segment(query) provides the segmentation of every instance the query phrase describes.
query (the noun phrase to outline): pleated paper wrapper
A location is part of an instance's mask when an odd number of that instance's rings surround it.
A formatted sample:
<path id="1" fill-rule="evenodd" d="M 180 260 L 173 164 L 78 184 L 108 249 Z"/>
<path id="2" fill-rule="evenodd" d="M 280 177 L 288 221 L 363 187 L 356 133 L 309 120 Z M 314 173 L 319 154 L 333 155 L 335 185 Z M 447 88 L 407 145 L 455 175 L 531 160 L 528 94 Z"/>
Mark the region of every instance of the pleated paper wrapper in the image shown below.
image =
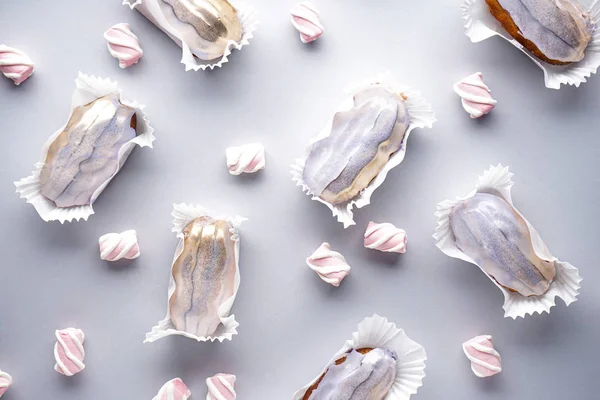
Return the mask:
<path id="1" fill-rule="evenodd" d="M 53 221 L 57 220 L 62 223 L 80 219 L 87 220 L 90 215 L 94 214 L 93 203 L 123 166 L 128 157 L 135 146 L 152 148 L 155 138 L 153 134 L 154 130 L 150 125 L 147 115 L 143 112 L 144 106 L 139 104 L 135 101 L 130 101 L 123 98 L 117 83 L 110 80 L 84 74 L 80 72 L 76 80 L 76 89 L 73 94 L 70 115 L 75 108 L 89 103 L 101 97 L 114 93 L 119 94 L 119 99 L 122 104 L 136 109 L 137 121 L 136 129 L 137 137 L 123 144 L 118 153 L 118 168 L 93 194 L 89 205 L 77 206 L 65 208 L 59 207 L 52 201 L 42 195 L 39 178 L 46 159 L 49 148 L 54 141 L 65 129 L 66 123 L 49 137 L 42 149 L 42 155 L 40 161 L 34 165 L 34 169 L 31 175 L 14 183 L 16 187 L 16 192 L 29 203 L 33 205 L 40 216 L 45 221 Z"/>
<path id="2" fill-rule="evenodd" d="M 401 163 L 405 157 L 408 139 L 413 129 L 418 128 L 431 128 L 436 119 L 430 104 L 416 91 L 409 87 L 398 83 L 391 73 L 386 72 L 367 79 L 360 83 L 350 85 L 349 96 L 338 108 L 324 129 L 315 137 L 311 140 L 303 158 L 298 159 L 291 167 L 292 178 L 302 190 L 314 200 L 324 204 L 332 211 L 333 216 L 346 227 L 356 224 L 353 219 L 353 207 L 361 208 L 369 204 L 372 195 L 378 187 L 382 185 L 389 171 Z M 367 187 L 351 200 L 341 204 L 334 205 L 320 198 L 310 190 L 303 180 L 303 171 L 312 145 L 318 141 L 330 135 L 335 114 L 349 110 L 353 107 L 353 95 L 358 92 L 373 84 L 383 84 L 395 92 L 404 94 L 407 98 L 406 103 L 410 119 L 402 144 L 401 148 L 392 155 L 377 176 L 371 181 Z"/>
<path id="3" fill-rule="evenodd" d="M 555 277 L 546 293 L 539 296 L 524 296 L 518 293 L 510 291 L 499 284 L 480 267 L 480 268 L 501 291 L 504 295 L 504 303 L 505 317 L 510 318 L 524 317 L 529 314 L 548 312 L 555 304 L 555 297 L 561 298 L 567 306 L 576 300 L 579 293 L 581 279 L 577 268 L 567 262 L 561 261 L 554 257 L 535 229 L 523 215 L 514 207 L 511 196 L 512 180 L 513 175 L 508 168 L 499 165 L 490 167 L 479 179 L 475 190 L 464 197 L 453 200 L 446 200 L 437 204 L 437 226 L 434 236 L 437 247 L 447 255 L 477 265 L 475 261 L 461 251 L 455 244 L 455 238 L 450 225 L 450 214 L 454 206 L 460 202 L 473 196 L 477 193 L 488 193 L 499 195 L 510 204 L 513 208 L 526 222 L 532 241 L 534 252 L 542 259 L 554 263 L 556 271 Z"/>
<path id="4" fill-rule="evenodd" d="M 153 327 L 151 331 L 147 333 L 144 343 L 153 342 L 164 337 L 174 335 L 179 335 L 194 339 L 200 342 L 213 341 L 217 340 L 221 342 L 232 339 L 233 335 L 237 334 L 237 328 L 239 324 L 230 312 L 235 300 L 241 280 L 239 266 L 239 252 L 240 242 L 238 229 L 241 223 L 247 219 L 239 216 L 230 217 L 218 215 L 211 212 L 199 205 L 187 205 L 182 203 L 180 204 L 174 204 L 172 215 L 174 218 L 172 231 L 175 232 L 179 240 L 172 263 L 170 277 L 167 300 L 167 312 L 165 318 Z M 212 336 L 198 336 L 175 328 L 170 316 L 169 300 L 175 291 L 176 287 L 172 272 L 173 265 L 182 252 L 184 243 L 183 229 L 194 219 L 205 216 L 217 220 L 226 220 L 234 227 L 230 230 L 231 238 L 235 243 L 235 257 L 236 271 L 234 281 L 234 290 L 233 295 L 229 298 L 220 306 L 218 311 L 221 323 Z"/>
<path id="5" fill-rule="evenodd" d="M 560 89 L 563 84 L 573 85 L 577 87 L 595 73 L 600 65 L 600 33 L 598 27 L 600 27 L 600 0 L 595 0 L 589 8 L 590 13 L 596 28 L 585 51 L 585 57 L 579 62 L 566 65 L 552 65 L 537 58 L 510 35 L 495 18 L 490 12 L 485 0 L 464 0 L 461 7 L 465 21 L 466 34 L 474 44 L 497 35 L 506 40 L 527 55 L 544 73 L 545 86 L 552 89 Z"/>
<path id="6" fill-rule="evenodd" d="M 209 69 L 219 68 L 229 61 L 229 57 L 234 49 L 240 50 L 249 43 L 252 38 L 258 24 L 257 13 L 254 7 L 244 2 L 231 1 L 231 5 L 237 10 L 242 27 L 242 34 L 240 42 L 229 40 L 223 56 L 214 60 L 203 60 L 195 56 L 187 43 L 183 40 L 182 36 L 176 28 L 170 24 L 164 14 L 168 12 L 172 12 L 171 6 L 167 3 L 161 0 L 123 0 L 122 4 L 138 11 L 165 33 L 182 48 L 182 55 L 181 62 L 185 67 L 185 71 L 195 71 Z"/>
<path id="7" fill-rule="evenodd" d="M 395 324 L 374 313 L 372 317 L 365 318 L 358 326 L 358 331 L 353 333 L 351 339 L 345 342 L 342 348 L 335 354 L 327 365 L 316 378 L 294 394 L 293 400 L 301 400 L 312 385 L 339 359 L 347 355 L 352 349 L 369 348 L 383 348 L 394 352 L 398 355 L 395 381 L 384 400 L 407 400 L 422 386 L 422 382 L 425 375 L 425 362 L 427 358 L 424 347 L 409 338 L 402 329 L 398 329 Z"/>

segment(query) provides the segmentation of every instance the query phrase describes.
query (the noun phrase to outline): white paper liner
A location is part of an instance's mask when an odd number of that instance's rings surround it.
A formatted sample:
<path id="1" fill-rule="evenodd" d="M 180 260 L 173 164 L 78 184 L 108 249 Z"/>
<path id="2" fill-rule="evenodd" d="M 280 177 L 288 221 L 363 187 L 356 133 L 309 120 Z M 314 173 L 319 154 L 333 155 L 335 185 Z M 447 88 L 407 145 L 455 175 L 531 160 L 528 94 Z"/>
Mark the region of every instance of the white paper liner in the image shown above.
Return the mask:
<path id="1" fill-rule="evenodd" d="M 352 334 L 352 339 L 348 340 L 344 345 L 332 358 L 325 368 L 309 383 L 294 394 L 293 400 L 301 400 L 309 388 L 327 371 L 328 367 L 353 349 L 368 348 L 383 348 L 395 352 L 398 357 L 395 381 L 384 400 L 408 400 L 422 385 L 422 381 L 425 376 L 425 362 L 427 358 L 424 347 L 409 338 L 402 329 L 398 329 L 395 324 L 390 322 L 384 317 L 375 314 L 371 317 L 365 318 L 358 326 L 358 331 Z"/>
<path id="2" fill-rule="evenodd" d="M 600 64 L 600 33 L 597 28 L 593 33 L 592 38 L 585 51 L 585 57 L 581 62 L 564 65 L 552 65 L 541 60 L 536 57 L 511 36 L 491 14 L 485 0 L 464 0 L 461 7 L 465 21 L 466 34 L 473 43 L 482 41 L 496 35 L 500 36 L 522 51 L 537 65 L 544 71 L 545 87 L 559 90 L 562 84 L 574 85 L 577 87 L 593 74 L 595 74 Z M 600 26 L 600 0 L 595 0 L 589 10 L 596 27 Z"/>
<path id="3" fill-rule="evenodd" d="M 165 33 L 182 48 L 182 54 L 181 63 L 185 65 L 185 71 L 195 70 L 194 71 L 209 69 L 220 68 L 228 62 L 228 58 L 233 49 L 241 50 L 246 45 L 248 45 L 258 24 L 257 13 L 254 7 L 244 2 L 238 1 L 229 2 L 236 8 L 242 27 L 242 36 L 240 42 L 229 41 L 223 56 L 215 60 L 202 60 L 194 56 L 190 48 L 182 38 L 178 30 L 171 25 L 165 17 L 159 6 L 160 0 L 123 0 L 122 4 L 137 10 Z"/>
<path id="4" fill-rule="evenodd" d="M 53 221 L 57 220 L 61 222 L 76 220 L 87 220 L 90 215 L 94 214 L 93 203 L 123 166 L 135 145 L 152 148 L 155 138 L 153 134 L 154 130 L 150 125 L 147 115 L 143 112 L 144 106 L 139 104 L 135 101 L 129 101 L 123 98 L 117 83 L 112 81 L 108 78 L 105 79 L 84 74 L 80 72 L 75 80 L 76 86 L 72 99 L 71 110 L 89 103 L 98 98 L 113 93 L 117 93 L 122 104 L 134 108 L 138 117 L 136 126 L 137 136 L 133 139 L 123 144 L 118 153 L 118 168 L 93 194 L 89 205 L 60 208 L 52 201 L 43 196 L 40 191 L 39 176 L 44 165 L 49 147 L 60 133 L 65 129 L 66 123 L 49 137 L 42 149 L 40 161 L 34 165 L 34 169 L 31 175 L 15 182 L 16 192 L 29 203 L 33 205 L 40 216 L 45 221 Z"/>
<path id="5" fill-rule="evenodd" d="M 349 201 L 338 205 L 334 205 L 321 199 L 311 191 L 302 179 L 304 167 L 310 151 L 310 145 L 330 135 L 333 122 L 333 116 L 325 127 L 318 135 L 311 140 L 303 158 L 297 160 L 291 167 L 292 178 L 312 199 L 324 204 L 331 210 L 334 217 L 343 224 L 345 228 L 355 224 L 352 211 L 354 207 L 361 208 L 369 204 L 372 194 L 384 181 L 389 171 L 401 163 L 405 156 L 408 139 L 412 130 L 416 128 L 431 128 L 436 119 L 430 104 L 416 91 L 409 87 L 398 83 L 390 73 L 386 72 L 368 79 L 361 83 L 350 85 L 349 96 L 337 109 L 333 114 L 350 109 L 353 105 L 353 95 L 368 86 L 374 84 L 379 83 L 387 86 L 396 93 L 403 93 L 407 98 L 406 103 L 410 117 L 409 125 L 406 131 L 401 148 L 393 154 L 380 172 L 356 197 Z"/>
<path id="6" fill-rule="evenodd" d="M 456 200 L 446 200 L 438 203 L 436 215 L 438 219 L 435 234 L 436 246 L 449 257 L 457 258 L 476 265 L 475 261 L 461 251 L 455 244 L 455 238 L 450 226 L 449 216 L 453 207 L 460 202 L 473 196 L 477 193 L 487 193 L 499 195 L 506 200 L 525 221 L 529 230 L 532 241 L 534 251 L 540 258 L 555 263 L 556 275 L 547 292 L 540 296 L 533 296 L 527 297 L 508 290 L 500 285 L 488 275 L 490 279 L 504 294 L 504 303 L 505 317 L 513 318 L 524 317 L 529 314 L 548 312 L 555 304 L 555 297 L 561 298 L 567 306 L 576 300 L 579 293 L 581 279 L 577 269 L 569 263 L 561 261 L 554 257 L 535 229 L 513 205 L 511 195 L 511 188 L 513 184 L 511 178 L 513 174 L 509 172 L 508 168 L 500 165 L 495 167 L 491 166 L 479 179 L 475 190 L 463 197 Z M 480 267 L 483 272 L 488 274 Z"/>
<path id="7" fill-rule="evenodd" d="M 229 315 L 238 291 L 241 279 L 239 268 L 239 236 L 238 229 L 241 223 L 247 219 L 239 216 L 232 217 L 216 215 L 199 205 L 187 205 L 182 203 L 180 204 L 173 204 L 173 210 L 172 215 L 174 218 L 172 231 L 176 233 L 178 238 L 180 239 L 174 255 L 171 271 L 176 260 L 183 251 L 183 229 L 193 220 L 199 217 L 206 216 L 218 220 L 225 220 L 231 223 L 233 227 L 230 231 L 231 235 L 231 240 L 235 241 L 235 255 L 236 271 L 234 283 L 234 294 L 220 306 L 218 311 L 221 323 L 213 335 L 209 336 L 199 336 L 183 331 L 176 329 L 170 318 L 169 300 L 173 294 L 176 286 L 171 272 L 167 300 L 167 312 L 165 318 L 152 328 L 151 332 L 147 333 L 144 343 L 153 342 L 164 337 L 172 335 L 179 335 L 204 342 L 217 340 L 222 343 L 224 339 L 231 340 L 233 335 L 237 334 L 237 328 L 239 324 L 235 319 L 234 314 Z"/>

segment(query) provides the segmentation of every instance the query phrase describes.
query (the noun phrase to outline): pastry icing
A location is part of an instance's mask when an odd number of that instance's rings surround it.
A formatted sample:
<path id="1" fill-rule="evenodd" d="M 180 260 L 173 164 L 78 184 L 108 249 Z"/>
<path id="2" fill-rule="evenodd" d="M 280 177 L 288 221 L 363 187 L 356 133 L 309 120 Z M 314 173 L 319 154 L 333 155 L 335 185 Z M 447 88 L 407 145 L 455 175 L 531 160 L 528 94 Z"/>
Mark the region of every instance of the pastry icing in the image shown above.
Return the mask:
<path id="1" fill-rule="evenodd" d="M 125 23 L 120 23 L 113 26 L 104 33 L 104 37 L 107 42 L 108 49 L 111 55 L 119 60 L 119 66 L 122 68 L 126 68 L 137 63 L 143 55 L 143 51 L 140 46 L 138 37 L 131 31 L 129 24 Z"/>
<path id="2" fill-rule="evenodd" d="M 191 395 L 191 392 L 185 384 L 180 378 L 174 378 L 163 385 L 156 396 L 151 400 L 188 400 Z"/>
<path id="3" fill-rule="evenodd" d="M 83 344 L 85 336 L 82 330 L 73 328 L 68 328 L 61 330 L 57 330 L 55 334 L 57 341 L 54 347 L 54 354 L 56 363 L 54 369 L 61 374 L 68 376 L 74 375 L 82 371 L 85 367 L 83 362 L 85 355 Z"/>
<path id="4" fill-rule="evenodd" d="M 589 13 L 585 11 L 583 6 L 575 0 L 486 0 L 490 12 L 511 36 L 538 58 L 550 64 L 562 65 L 580 61 L 584 58 L 586 48 L 592 37 L 594 26 Z"/>
<path id="5" fill-rule="evenodd" d="M 377 348 L 373 349 L 352 349 L 345 358 L 337 361 L 329 367 L 316 387 L 306 393 L 303 400 L 329 400 L 333 399 L 356 400 L 368 399 L 373 400 L 382 400 L 386 397 L 396 378 L 396 354 L 386 349 Z"/>
<path id="6" fill-rule="evenodd" d="M 111 177 L 119 167 L 119 151 L 124 144 L 136 137 L 136 110 L 121 103 L 117 92 L 96 99 L 85 105 L 74 109 L 66 126 L 49 147 L 44 164 L 40 173 L 40 191 L 43 196 L 52 201 L 59 207 L 68 207 L 91 204 L 93 193 Z"/>
<path id="7" fill-rule="evenodd" d="M 265 168 L 265 159 L 264 146 L 260 143 L 251 143 L 245 145 L 233 147 L 228 147 L 226 150 L 226 154 L 227 166 L 230 174 L 235 175 L 239 175 L 242 173 L 253 173 Z"/>
<path id="8" fill-rule="evenodd" d="M 167 20 L 179 33 L 183 39 L 188 45 L 194 55 L 203 60 L 212 60 L 223 56 L 230 41 L 239 43 L 242 37 L 242 26 L 236 9 L 226 0 L 161 0 L 170 6 L 170 11 L 164 10 L 164 16 Z"/>
<path id="9" fill-rule="evenodd" d="M 140 250 L 135 230 L 128 230 L 121 233 L 109 233 L 104 235 L 99 238 L 100 258 L 103 260 L 112 261 L 116 261 L 123 258 L 130 259 L 134 259 L 140 256 Z"/>
<path id="10" fill-rule="evenodd" d="M 236 270 L 235 242 L 232 238 L 233 225 L 225 220 L 218 220 L 208 217 L 199 217 L 190 222 L 183 230 L 183 250 L 174 263 L 172 270 L 172 274 L 175 284 L 175 289 L 169 300 L 170 316 L 175 328 L 199 336 L 206 337 L 214 334 L 221 321 L 219 309 L 222 304 L 234 295 L 235 278 Z"/>
<path id="11" fill-rule="evenodd" d="M 370 221 L 364 234 L 364 246 L 367 248 L 377 250 L 384 252 L 406 253 L 407 236 L 405 231 L 396 227 L 390 223 L 382 223 L 380 224 Z"/>
<path id="12" fill-rule="evenodd" d="M 492 98 L 490 89 L 483 81 L 481 72 L 476 73 L 471 75 L 454 84 L 454 90 L 461 98 L 463 108 L 470 114 L 471 118 L 478 118 L 492 111 L 492 110 L 498 102 Z"/>
<path id="13" fill-rule="evenodd" d="M 31 76 L 35 69 L 33 61 L 23 52 L 17 49 L 4 45 L 0 45 L 0 70 L 5 76 L 13 81 L 15 85 L 19 85 Z"/>
<path id="14" fill-rule="evenodd" d="M 536 296 L 544 294 L 548 289 L 557 272 L 554 263 L 539 258 L 533 248 L 530 232 L 524 219 L 505 200 L 498 196 L 486 193 L 477 193 L 471 197 L 460 202 L 452 209 L 450 216 L 450 223 L 457 247 L 476 262 L 480 267 L 501 285 L 524 296 Z"/>
<path id="15" fill-rule="evenodd" d="M 206 383 L 208 388 L 208 392 L 206 400 L 236 400 L 236 393 L 234 389 L 234 385 L 236 380 L 236 376 L 229 374 L 217 374 L 214 376 L 206 379 Z"/>
<path id="16" fill-rule="evenodd" d="M 491 376 L 501 372 L 501 358 L 499 353 L 494 349 L 491 335 L 481 335 L 473 338 L 464 343 L 463 344 L 463 350 L 468 359 L 471 361 L 471 369 L 476 376 L 481 378 Z"/>
<path id="17" fill-rule="evenodd" d="M 312 144 L 303 171 L 303 181 L 313 194 L 334 205 L 350 201 L 373 180 L 386 164 L 393 153 L 401 148 L 410 119 L 403 95 L 394 92 L 384 85 L 374 84 L 367 87 L 354 94 L 352 108 L 346 111 L 337 112 L 334 116 L 330 134 Z"/>
<path id="18" fill-rule="evenodd" d="M 291 21 L 293 25 L 300 33 L 300 38 L 303 43 L 308 43 L 314 41 L 323 34 L 324 30 L 323 26 L 321 24 L 318 10 L 311 3 L 303 2 L 294 6 L 291 10 Z"/>
<path id="19" fill-rule="evenodd" d="M 351 268 L 346 261 L 343 255 L 338 252 L 332 250 L 328 242 L 324 242 L 312 255 L 307 258 L 306 262 L 309 267 L 317 273 L 322 280 L 336 287 L 340 285 L 341 281 L 350 273 Z"/>
<path id="20" fill-rule="evenodd" d="M 0 398 L 7 391 L 12 384 L 12 379 L 11 375 L 1 370 L 0 371 Z"/>

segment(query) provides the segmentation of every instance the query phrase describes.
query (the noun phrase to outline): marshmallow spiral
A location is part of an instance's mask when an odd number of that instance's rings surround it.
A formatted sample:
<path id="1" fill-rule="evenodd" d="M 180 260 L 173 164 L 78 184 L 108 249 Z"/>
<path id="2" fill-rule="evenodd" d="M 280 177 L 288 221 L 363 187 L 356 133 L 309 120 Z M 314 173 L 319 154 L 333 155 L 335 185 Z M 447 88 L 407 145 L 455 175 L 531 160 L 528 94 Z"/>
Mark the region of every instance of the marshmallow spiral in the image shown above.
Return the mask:
<path id="1" fill-rule="evenodd" d="M 230 147 L 226 149 L 226 157 L 229 173 L 233 175 L 239 175 L 242 173 L 253 173 L 265 168 L 265 159 L 264 146 L 260 143 L 252 143 L 235 147 Z"/>
<path id="2" fill-rule="evenodd" d="M 120 23 L 113 26 L 104 33 L 104 37 L 107 42 L 108 49 L 111 55 L 119 60 L 119 66 L 122 68 L 126 68 L 134 64 L 136 64 L 143 55 L 143 51 L 140 46 L 138 37 L 131 31 L 129 24 L 125 23 Z"/>
<path id="3" fill-rule="evenodd" d="M 311 256 L 307 258 L 306 262 L 309 267 L 317 273 L 322 280 L 334 286 L 339 286 L 341 282 L 350 272 L 351 268 L 346 261 L 343 255 L 332 250 L 330 245 L 325 241 Z"/>
<path id="4" fill-rule="evenodd" d="M 140 250 L 135 230 L 128 230 L 121 233 L 109 233 L 102 236 L 99 239 L 100 256 L 102 260 L 112 261 L 116 261 L 123 258 L 130 259 L 134 259 L 140 256 Z"/>
<path id="5" fill-rule="evenodd" d="M 228 374 L 217 374 L 214 376 L 206 379 L 206 383 L 208 388 L 208 392 L 206 400 L 236 400 L 236 393 L 234 387 L 236 376 Z"/>
<path id="6" fill-rule="evenodd" d="M 82 371 L 85 367 L 83 360 L 85 356 L 85 352 L 83 346 L 85 336 L 82 330 L 73 328 L 69 328 L 61 330 L 57 330 L 55 334 L 57 341 L 54 347 L 54 354 L 56 362 L 54 369 L 63 375 L 70 376 L 74 375 Z"/>
<path id="7" fill-rule="evenodd" d="M 464 343 L 463 344 L 463 350 L 468 359 L 471 361 L 471 369 L 476 376 L 481 378 L 491 376 L 501 372 L 501 358 L 499 353 L 494 349 L 491 335 L 481 335 L 473 338 Z"/>
<path id="8" fill-rule="evenodd" d="M 32 75 L 35 68 L 32 60 L 23 52 L 5 45 L 0 45 L 0 70 L 7 78 L 12 79 L 15 85 L 19 85 Z"/>
<path id="9" fill-rule="evenodd" d="M 367 248 L 377 250 L 384 252 L 406 253 L 407 236 L 405 231 L 396 227 L 390 223 L 382 223 L 380 224 L 370 221 L 364 234 L 364 246 Z"/>
<path id="10" fill-rule="evenodd" d="M 308 43 L 313 41 L 323 34 L 324 29 L 319 20 L 319 13 L 313 5 L 309 3 L 299 3 L 292 8 L 290 12 L 291 14 L 291 21 L 293 25 L 300 33 L 300 37 L 303 43 Z"/>
<path id="11" fill-rule="evenodd" d="M 163 385 L 156 396 L 151 400 L 188 400 L 191 395 L 191 391 L 180 378 L 174 378 Z"/>
<path id="12" fill-rule="evenodd" d="M 0 398 L 6 392 L 11 385 L 12 383 L 12 376 L 7 373 L 0 370 Z"/>
<path id="13" fill-rule="evenodd" d="M 490 89 L 485 85 L 482 79 L 482 73 L 478 72 L 463 79 L 454 85 L 454 90 L 461 98 L 463 108 L 470 114 L 471 118 L 478 118 L 492 111 L 495 106 L 497 101 L 492 98 Z"/>

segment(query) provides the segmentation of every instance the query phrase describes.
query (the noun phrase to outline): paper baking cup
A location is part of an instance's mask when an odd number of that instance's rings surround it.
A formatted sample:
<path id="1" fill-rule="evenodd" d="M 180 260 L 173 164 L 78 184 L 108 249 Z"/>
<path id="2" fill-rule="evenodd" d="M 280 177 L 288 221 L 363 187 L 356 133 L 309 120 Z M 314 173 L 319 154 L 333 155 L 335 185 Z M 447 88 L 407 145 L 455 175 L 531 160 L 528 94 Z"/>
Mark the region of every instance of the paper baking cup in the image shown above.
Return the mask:
<path id="1" fill-rule="evenodd" d="M 198 205 L 189 205 L 183 204 L 174 204 L 172 215 L 174 217 L 172 230 L 180 240 L 176 249 L 171 268 L 170 281 L 168 291 L 167 312 L 165 318 L 152 328 L 151 332 L 147 333 L 144 343 L 149 342 L 153 342 L 164 337 L 172 335 L 179 335 L 204 342 L 217 340 L 221 342 L 226 339 L 231 340 L 233 335 L 237 334 L 237 328 L 239 324 L 235 319 L 234 315 L 229 313 L 232 307 L 241 281 L 239 269 L 239 236 L 238 229 L 242 222 L 247 219 L 239 216 L 231 217 L 217 215 Z M 225 220 L 231 223 L 233 227 L 230 231 L 231 235 L 231 240 L 235 241 L 235 256 L 236 270 L 233 295 L 224 303 L 219 307 L 219 315 L 221 323 L 214 334 L 210 336 L 198 336 L 181 330 L 177 330 L 171 320 L 170 314 L 169 301 L 175 290 L 176 286 L 172 272 L 173 265 L 183 251 L 184 239 L 183 230 L 189 223 L 195 219 L 203 216 L 212 218 L 216 220 Z"/>
<path id="2" fill-rule="evenodd" d="M 398 329 L 395 324 L 390 322 L 384 317 L 375 314 L 371 317 L 365 318 L 358 326 L 358 331 L 352 334 L 352 339 L 348 340 L 344 345 L 333 357 L 327 365 L 316 378 L 294 394 L 293 400 L 301 400 L 307 391 L 327 370 L 337 360 L 347 355 L 352 349 L 369 348 L 383 348 L 394 352 L 398 355 L 395 381 L 384 400 L 408 400 L 422 385 L 422 381 L 425 376 L 425 362 L 427 358 L 424 347 L 409 338 L 402 329 Z"/>
<path id="3" fill-rule="evenodd" d="M 93 203 L 123 166 L 135 145 L 152 148 L 155 138 L 153 134 L 154 130 L 150 125 L 147 115 L 143 112 L 144 106 L 138 104 L 136 100 L 132 102 L 123 98 L 117 83 L 107 79 L 86 75 L 80 72 L 75 82 L 76 88 L 73 94 L 71 108 L 71 115 L 75 108 L 82 106 L 111 93 L 118 93 L 121 104 L 134 108 L 137 116 L 137 124 L 136 128 L 137 136 L 133 139 L 123 144 L 118 153 L 118 168 L 93 194 L 89 205 L 61 208 L 41 194 L 39 177 L 47 156 L 48 149 L 57 137 L 62 133 L 66 126 L 65 124 L 50 136 L 42 148 L 42 155 L 40 161 L 35 164 L 32 175 L 15 182 L 16 192 L 29 203 L 33 205 L 38 213 L 44 221 L 53 221 L 57 220 L 61 222 L 76 220 L 87 220 L 90 215 L 94 214 Z"/>
<path id="4" fill-rule="evenodd" d="M 384 73 L 368 79 L 361 83 L 350 85 L 349 96 L 337 109 L 327 125 L 318 135 L 311 140 L 303 158 L 297 160 L 291 167 L 292 178 L 302 190 L 314 200 L 323 203 L 331 210 L 334 217 L 343 224 L 345 228 L 355 224 L 352 211 L 354 207 L 361 208 L 369 204 L 373 193 L 384 181 L 389 171 L 401 163 L 405 156 L 408 139 L 412 130 L 416 128 L 431 128 L 436 119 L 432 108 L 420 94 L 409 87 L 398 83 L 390 73 Z M 338 205 L 334 205 L 321 199 L 311 191 L 302 179 L 304 169 L 312 144 L 330 135 L 334 117 L 336 113 L 349 110 L 353 105 L 353 95 L 372 84 L 380 84 L 385 85 L 395 92 L 404 94 L 407 98 L 406 103 L 410 118 L 409 125 L 406 131 L 401 148 L 393 154 L 376 177 L 355 197 L 349 201 Z"/>
<path id="5" fill-rule="evenodd" d="M 589 10 L 596 27 L 591 40 L 585 51 L 585 56 L 582 61 L 566 65 L 553 65 L 540 60 L 536 57 L 511 36 L 491 14 L 485 0 L 465 0 L 461 7 L 465 21 L 466 34 L 472 42 L 479 42 L 496 35 L 500 36 L 522 51 L 537 65 L 544 71 L 545 87 L 559 90 L 562 84 L 574 85 L 577 87 L 593 74 L 595 74 L 600 64 L 600 34 L 598 30 L 600 15 L 600 0 L 595 0 Z"/>
<path id="6" fill-rule="evenodd" d="M 581 279 L 577 268 L 566 262 L 562 262 L 552 255 L 548 248 L 534 228 L 514 206 L 511 199 L 512 175 L 508 168 L 500 165 L 491 167 L 480 176 L 475 190 L 464 197 L 453 200 L 447 200 L 437 204 L 437 226 L 434 236 L 437 247 L 448 256 L 460 259 L 476 265 L 475 261 L 461 251 L 455 244 L 455 238 L 450 226 L 449 218 L 452 208 L 460 202 L 473 196 L 477 193 L 491 193 L 498 194 L 511 205 L 516 212 L 524 219 L 528 227 L 535 253 L 542 259 L 554 263 L 556 270 L 556 275 L 547 292 L 539 296 L 524 296 L 516 292 L 512 292 L 500 285 L 479 266 L 480 268 L 504 294 L 504 303 L 505 317 L 513 318 L 524 317 L 528 314 L 548 312 L 555 304 L 555 297 L 561 298 L 567 306 L 576 300 L 579 293 Z"/>
<path id="7" fill-rule="evenodd" d="M 185 71 L 195 70 L 194 71 L 209 69 L 219 68 L 228 62 L 228 58 L 233 49 L 241 50 L 246 45 L 248 45 L 258 24 L 257 13 L 254 7 L 246 3 L 234 1 L 230 3 L 236 8 L 242 27 L 242 36 L 239 42 L 230 40 L 222 57 L 216 60 L 205 61 L 195 57 L 190 48 L 183 39 L 178 30 L 169 23 L 164 14 L 164 7 L 171 7 L 161 0 L 123 0 L 122 4 L 137 10 L 165 33 L 182 48 L 182 54 L 181 63 L 185 65 Z"/>

